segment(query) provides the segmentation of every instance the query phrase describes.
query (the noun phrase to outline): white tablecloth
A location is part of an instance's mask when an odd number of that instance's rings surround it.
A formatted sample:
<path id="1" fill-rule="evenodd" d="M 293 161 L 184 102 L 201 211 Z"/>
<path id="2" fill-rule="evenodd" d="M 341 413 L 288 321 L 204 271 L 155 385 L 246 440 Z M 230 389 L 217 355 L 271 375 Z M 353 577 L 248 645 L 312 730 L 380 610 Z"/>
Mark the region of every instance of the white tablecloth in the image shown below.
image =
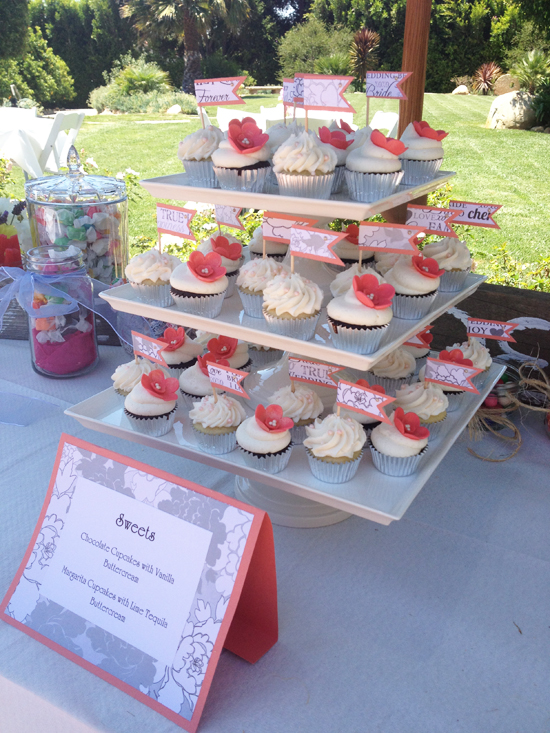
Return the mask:
<path id="1" fill-rule="evenodd" d="M 53 119 L 41 118 L 32 118 L 22 121 L 17 119 L 11 120 L 3 116 L 0 120 L 0 157 L 10 159 L 32 177 L 40 177 L 44 174 L 39 162 L 40 156 L 46 145 L 53 123 Z M 56 148 L 60 156 L 63 151 L 63 141 L 62 136 L 58 136 L 56 143 Z"/>
<path id="2" fill-rule="evenodd" d="M 485 463 L 469 455 L 465 439 L 456 444 L 401 520 L 386 527 L 357 518 L 323 529 L 274 528 L 278 575 L 280 639 L 277 645 L 253 667 L 227 651 L 222 654 L 199 729 L 201 733 L 539 733 L 549 730 L 550 609 L 550 481 L 548 472 L 550 448 L 540 417 L 527 419 L 521 429 L 526 441 L 517 458 L 505 463 Z M 101 364 L 90 376 L 69 380 L 49 380 L 32 373 L 27 342 L 0 341 L 0 401 L 8 391 L 49 400 L 49 414 L 25 428 L 1 426 L 0 598 L 5 594 L 26 549 L 41 508 L 62 430 L 227 494 L 232 492 L 233 476 L 170 455 L 87 430 L 62 414 L 65 407 L 107 388 L 114 367 L 127 359 L 118 347 L 101 347 Z M 179 727 L 9 625 L 0 623 L 0 674 L 96 730 L 120 733 L 177 733 Z M 1 733 L 30 733 L 38 728 L 3 728 L 0 711 Z"/>

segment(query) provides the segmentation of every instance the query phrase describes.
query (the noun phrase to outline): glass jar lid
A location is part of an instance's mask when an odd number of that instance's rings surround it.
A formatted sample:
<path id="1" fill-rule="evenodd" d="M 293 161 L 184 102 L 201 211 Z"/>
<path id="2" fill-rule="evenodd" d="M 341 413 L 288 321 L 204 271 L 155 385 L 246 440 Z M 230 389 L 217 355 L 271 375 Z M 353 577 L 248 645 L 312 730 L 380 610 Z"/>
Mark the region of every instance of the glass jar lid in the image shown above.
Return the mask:
<path id="1" fill-rule="evenodd" d="M 127 200 L 126 186 L 124 182 L 112 177 L 83 174 L 80 169 L 80 160 L 75 147 L 71 146 L 67 157 L 68 173 L 43 177 L 31 180 L 25 184 L 26 199 L 31 203 L 48 204 L 59 206 L 72 206 L 82 204 L 91 204 L 118 203 Z"/>

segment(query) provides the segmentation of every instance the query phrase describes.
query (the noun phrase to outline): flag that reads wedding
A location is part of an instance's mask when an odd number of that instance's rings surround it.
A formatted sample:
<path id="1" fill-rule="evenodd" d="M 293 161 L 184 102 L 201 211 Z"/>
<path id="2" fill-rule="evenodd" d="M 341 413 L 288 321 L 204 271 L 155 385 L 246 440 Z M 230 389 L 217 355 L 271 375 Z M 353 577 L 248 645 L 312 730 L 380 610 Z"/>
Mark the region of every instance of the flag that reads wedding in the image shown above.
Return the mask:
<path id="1" fill-rule="evenodd" d="M 355 112 L 355 110 L 347 101 L 343 95 L 354 78 L 350 76 L 337 76 L 301 73 L 294 76 L 296 80 L 302 80 L 303 84 L 303 91 L 300 89 L 299 98 L 303 99 L 303 106 L 305 110 L 323 109 L 333 111 L 344 111 Z"/>
<path id="2" fill-rule="evenodd" d="M 219 363 L 207 362 L 208 375 L 210 382 L 213 387 L 218 387 L 223 390 L 235 394 L 249 400 L 249 396 L 244 389 L 241 383 L 248 374 L 247 372 L 241 371 Z"/>
<path id="3" fill-rule="evenodd" d="M 442 386 L 453 387 L 459 391 L 466 391 L 475 394 L 479 394 L 477 388 L 472 384 L 471 379 L 484 370 L 473 367 L 471 360 L 465 359 L 462 353 L 459 349 L 454 349 L 449 352 L 445 351 L 440 352 L 438 359 L 428 357 L 426 363 L 424 380 L 427 382 L 432 382 Z"/>
<path id="4" fill-rule="evenodd" d="M 415 255 L 419 254 L 418 244 L 419 236 L 425 232 L 424 227 L 390 224 L 379 222 L 374 223 L 368 222 L 362 222 L 359 227 L 358 245 L 361 250 L 377 251 L 400 254 Z"/>
<path id="5" fill-rule="evenodd" d="M 194 80 L 196 101 L 199 106 L 214 106 L 239 104 L 245 104 L 244 100 L 236 93 L 238 89 L 246 79 L 244 76 L 232 77 Z"/>
<path id="6" fill-rule="evenodd" d="M 511 336 L 511 332 L 519 325 L 516 323 L 511 323 L 468 317 L 467 333 L 468 337 L 484 338 L 511 342 L 515 343 L 515 339 Z"/>
<path id="7" fill-rule="evenodd" d="M 413 74 L 410 72 L 374 71 L 368 71 L 366 77 L 366 96 L 370 97 L 400 99 L 407 100 L 407 97 L 401 86 L 406 79 Z"/>
<path id="8" fill-rule="evenodd" d="M 336 389 L 337 384 L 332 376 L 345 368 L 297 358 L 290 356 L 288 364 L 290 380 L 303 382 L 325 386 Z"/>
<path id="9" fill-rule="evenodd" d="M 134 353 L 162 366 L 167 368 L 167 364 L 162 354 L 162 350 L 166 347 L 166 343 L 154 339 L 134 331 L 132 331 L 131 334 Z"/>
<path id="10" fill-rule="evenodd" d="M 376 386 L 368 386 L 365 380 L 358 380 L 363 383 L 353 383 L 340 379 L 338 383 L 336 404 L 340 407 L 363 414 L 386 423 L 390 422 L 383 409 L 387 405 L 396 399 L 385 394 L 382 389 Z"/>
<path id="11" fill-rule="evenodd" d="M 317 229 L 297 226 L 292 226 L 290 234 L 290 252 L 291 256 L 298 256 L 303 258 L 334 263 L 343 266 L 344 264 L 338 256 L 333 252 L 333 248 L 336 243 L 346 238 L 347 234 L 346 232 L 337 233 L 330 230 Z"/>

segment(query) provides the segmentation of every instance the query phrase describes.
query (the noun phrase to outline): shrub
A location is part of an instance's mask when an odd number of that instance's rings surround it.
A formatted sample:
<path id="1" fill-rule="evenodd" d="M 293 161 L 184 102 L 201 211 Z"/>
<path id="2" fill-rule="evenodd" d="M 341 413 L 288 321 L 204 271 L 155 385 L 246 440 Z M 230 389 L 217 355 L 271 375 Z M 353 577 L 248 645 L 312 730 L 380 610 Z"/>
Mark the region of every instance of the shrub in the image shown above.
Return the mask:
<path id="1" fill-rule="evenodd" d="M 527 53 L 521 61 L 514 67 L 509 72 L 518 78 L 522 87 L 526 89 L 531 93 L 535 93 L 542 81 L 550 76 L 550 59 L 546 53 L 539 49 L 535 49 Z"/>
<path id="2" fill-rule="evenodd" d="M 241 70 L 237 62 L 230 58 L 224 56 L 222 52 L 219 50 L 214 53 L 202 59 L 201 63 L 201 67 L 203 78 L 218 78 L 236 76 L 242 75 Z"/>
<path id="3" fill-rule="evenodd" d="M 197 107 L 195 97 L 179 91 L 160 92 L 156 91 L 145 93 L 139 92 L 129 95 L 124 94 L 113 84 L 95 89 L 90 95 L 89 104 L 100 113 L 107 109 L 116 112 L 137 114 L 142 113 L 163 113 L 170 107 L 176 104 L 180 105 L 184 114 L 197 114 Z"/>
<path id="4" fill-rule="evenodd" d="M 296 72 L 315 73 L 315 62 L 321 57 L 339 53 L 348 53 L 352 38 L 352 32 L 347 29 L 332 28 L 328 30 L 322 22 L 311 15 L 306 22 L 296 25 L 287 32 L 281 40 L 279 47 L 279 57 L 281 65 L 281 77 L 292 77 Z"/>
<path id="5" fill-rule="evenodd" d="M 538 87 L 535 98 L 533 101 L 533 108 L 535 112 L 537 121 L 540 124 L 550 125 L 550 78 L 547 77 L 541 81 Z"/>
<path id="6" fill-rule="evenodd" d="M 145 93 L 157 91 L 158 92 L 165 92 L 171 90 L 171 84 L 169 74 L 161 69 L 155 62 L 148 61 L 143 56 L 124 67 L 112 81 L 117 87 L 120 92 L 125 95 L 129 95 L 138 92 Z"/>
<path id="7" fill-rule="evenodd" d="M 315 63 L 315 73 L 321 74 L 341 76 L 349 75 L 350 71 L 350 60 L 348 54 L 341 52 L 326 56 L 320 57 Z"/>
<path id="8" fill-rule="evenodd" d="M 471 76 L 456 76 L 451 78 L 451 82 L 453 82 L 457 87 L 463 85 L 467 87 L 469 92 L 473 92 L 473 80 Z"/>
<path id="9" fill-rule="evenodd" d="M 474 91 L 483 95 L 487 95 L 493 89 L 495 81 L 502 75 L 502 71 L 498 65 L 494 62 L 489 62 L 481 65 L 476 71 L 473 78 L 473 87 Z"/>
<path id="10" fill-rule="evenodd" d="M 349 53 L 350 63 L 353 73 L 357 80 L 361 85 L 365 82 L 367 71 L 375 69 L 378 62 L 377 50 L 380 43 L 380 37 L 378 33 L 365 27 L 355 33 L 352 42 Z"/>

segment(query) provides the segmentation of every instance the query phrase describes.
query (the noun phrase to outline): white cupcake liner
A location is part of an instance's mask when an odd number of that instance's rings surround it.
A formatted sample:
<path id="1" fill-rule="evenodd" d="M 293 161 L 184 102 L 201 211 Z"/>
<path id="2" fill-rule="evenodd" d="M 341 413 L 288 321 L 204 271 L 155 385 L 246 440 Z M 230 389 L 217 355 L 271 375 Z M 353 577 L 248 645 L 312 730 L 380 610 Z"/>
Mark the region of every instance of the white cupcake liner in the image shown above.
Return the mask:
<path id="1" fill-rule="evenodd" d="M 261 193 L 263 191 L 266 179 L 270 166 L 248 170 L 214 167 L 214 171 L 221 188 L 227 190 L 236 190 L 240 191 Z"/>
<path id="2" fill-rule="evenodd" d="M 463 289 L 466 279 L 470 271 L 470 267 L 466 270 L 462 271 L 453 271 L 445 272 L 440 278 L 439 291 L 444 292 L 458 292 Z"/>
<path id="3" fill-rule="evenodd" d="M 386 394 L 390 396 L 395 396 L 396 391 L 402 387 L 402 386 L 411 384 L 414 377 L 414 374 L 401 378 L 392 378 L 376 376 L 373 372 L 369 371 L 367 373 L 367 380 L 371 385 L 374 384 L 381 386 L 385 389 Z"/>
<path id="4" fill-rule="evenodd" d="M 328 318 L 331 340 L 334 346 L 338 349 L 360 354 L 372 354 L 377 350 L 389 324 L 382 326 L 366 328 L 361 328 L 343 327 L 339 324 L 335 323 L 332 319 Z"/>
<path id="5" fill-rule="evenodd" d="M 201 449 L 208 454 L 216 455 L 220 455 L 232 452 L 236 447 L 236 430 L 229 433 L 214 435 L 205 433 L 196 429 L 194 424 L 192 424 L 194 434 Z"/>
<path id="6" fill-rule="evenodd" d="M 292 451 L 293 442 L 290 442 L 286 449 L 277 453 L 258 454 L 252 453 L 244 449 L 237 443 L 237 446 L 240 450 L 244 458 L 246 465 L 252 468 L 274 474 L 279 473 L 285 469 L 289 462 Z"/>
<path id="7" fill-rule="evenodd" d="M 224 299 L 231 297 L 234 294 L 235 290 L 236 281 L 238 277 L 239 270 L 234 271 L 236 272 L 230 273 L 225 273 L 228 280 L 228 287 L 224 295 Z"/>
<path id="8" fill-rule="evenodd" d="M 444 430 L 447 417 L 446 417 L 441 420 L 437 422 L 431 423 L 425 423 L 420 419 L 421 426 L 427 428 L 430 432 L 430 440 L 434 438 L 440 434 Z"/>
<path id="9" fill-rule="evenodd" d="M 394 296 L 392 302 L 393 316 L 400 319 L 407 320 L 417 320 L 425 316 L 430 310 L 434 301 L 437 296 L 437 290 L 427 295 L 420 295 L 416 296 L 397 294 Z"/>
<path id="10" fill-rule="evenodd" d="M 464 399 L 466 392 L 452 392 L 444 391 L 445 396 L 448 398 L 449 405 L 448 403 L 447 412 L 449 413 L 453 412 L 459 409 Z"/>
<path id="11" fill-rule="evenodd" d="M 282 173 L 276 173 L 279 189 L 279 195 L 319 199 L 329 199 L 330 197 L 333 183 L 334 173 L 315 175 L 297 175 Z"/>
<path id="12" fill-rule="evenodd" d="M 173 426 L 175 420 L 176 410 L 175 406 L 170 413 L 163 415 L 154 417 L 138 416 L 131 413 L 125 409 L 124 412 L 131 425 L 132 429 L 139 433 L 153 437 L 159 437 L 169 433 Z"/>
<path id="13" fill-rule="evenodd" d="M 306 452 L 311 472 L 315 478 L 326 483 L 338 484 L 350 481 L 357 473 L 361 459 L 363 455 L 363 450 L 356 460 L 340 463 L 331 463 L 315 457 L 306 447 Z"/>
<path id="14" fill-rule="evenodd" d="M 249 354 L 255 367 L 260 367 L 271 364 L 279 360 L 283 354 L 283 350 L 271 349 L 267 351 L 250 348 L 249 350 Z"/>
<path id="15" fill-rule="evenodd" d="M 401 184 L 408 186 L 412 186 L 428 182 L 434 179 L 442 164 L 443 158 L 425 161 L 421 160 L 412 160 L 400 158 L 404 175 Z"/>
<path id="16" fill-rule="evenodd" d="M 295 425 L 291 430 L 291 436 L 293 444 L 302 444 L 307 436 L 306 427 L 313 425 L 315 418 L 312 418 L 310 423 L 307 425 Z"/>
<path id="17" fill-rule="evenodd" d="M 395 457 L 386 455 L 379 452 L 374 446 L 369 437 L 368 444 L 370 449 L 373 462 L 378 471 L 384 474 L 397 477 L 405 477 L 411 475 L 418 469 L 419 465 L 426 454 L 430 446 L 426 446 L 419 454 L 409 457 Z"/>
<path id="18" fill-rule="evenodd" d="M 403 170 L 391 173 L 362 173 L 345 169 L 345 177 L 350 195 L 352 200 L 369 203 L 373 202 L 391 195 L 395 192 L 403 176 Z"/>
<path id="19" fill-rule="evenodd" d="M 216 318 L 221 312 L 226 290 L 218 294 L 194 297 L 184 296 L 178 296 L 171 292 L 171 297 L 178 310 L 189 313 L 210 318 Z"/>
<path id="20" fill-rule="evenodd" d="M 215 174 L 212 159 L 209 160 L 198 161 L 190 160 L 182 160 L 182 162 L 190 184 L 195 186 L 207 188 L 219 188 L 218 180 Z"/>
<path id="21" fill-rule="evenodd" d="M 238 293 L 242 303 L 245 314 L 253 318 L 263 318 L 263 293 L 261 292 L 257 294 L 251 294 L 243 292 L 239 287 L 237 287 Z"/>
<path id="22" fill-rule="evenodd" d="M 314 315 L 306 318 L 295 318 L 287 319 L 269 315 L 263 309 L 263 314 L 269 330 L 280 335 L 307 341 L 313 338 L 319 318 L 320 312 Z"/>
<path id="23" fill-rule="evenodd" d="M 344 185 L 345 179 L 345 165 L 335 166 L 333 181 L 332 186 L 332 194 L 337 194 L 341 192 Z"/>
<path id="24" fill-rule="evenodd" d="M 145 285 L 129 281 L 135 293 L 140 301 L 152 305 L 162 307 L 168 307 L 172 305 L 172 298 L 170 290 L 170 284 L 168 283 L 160 285 Z"/>

